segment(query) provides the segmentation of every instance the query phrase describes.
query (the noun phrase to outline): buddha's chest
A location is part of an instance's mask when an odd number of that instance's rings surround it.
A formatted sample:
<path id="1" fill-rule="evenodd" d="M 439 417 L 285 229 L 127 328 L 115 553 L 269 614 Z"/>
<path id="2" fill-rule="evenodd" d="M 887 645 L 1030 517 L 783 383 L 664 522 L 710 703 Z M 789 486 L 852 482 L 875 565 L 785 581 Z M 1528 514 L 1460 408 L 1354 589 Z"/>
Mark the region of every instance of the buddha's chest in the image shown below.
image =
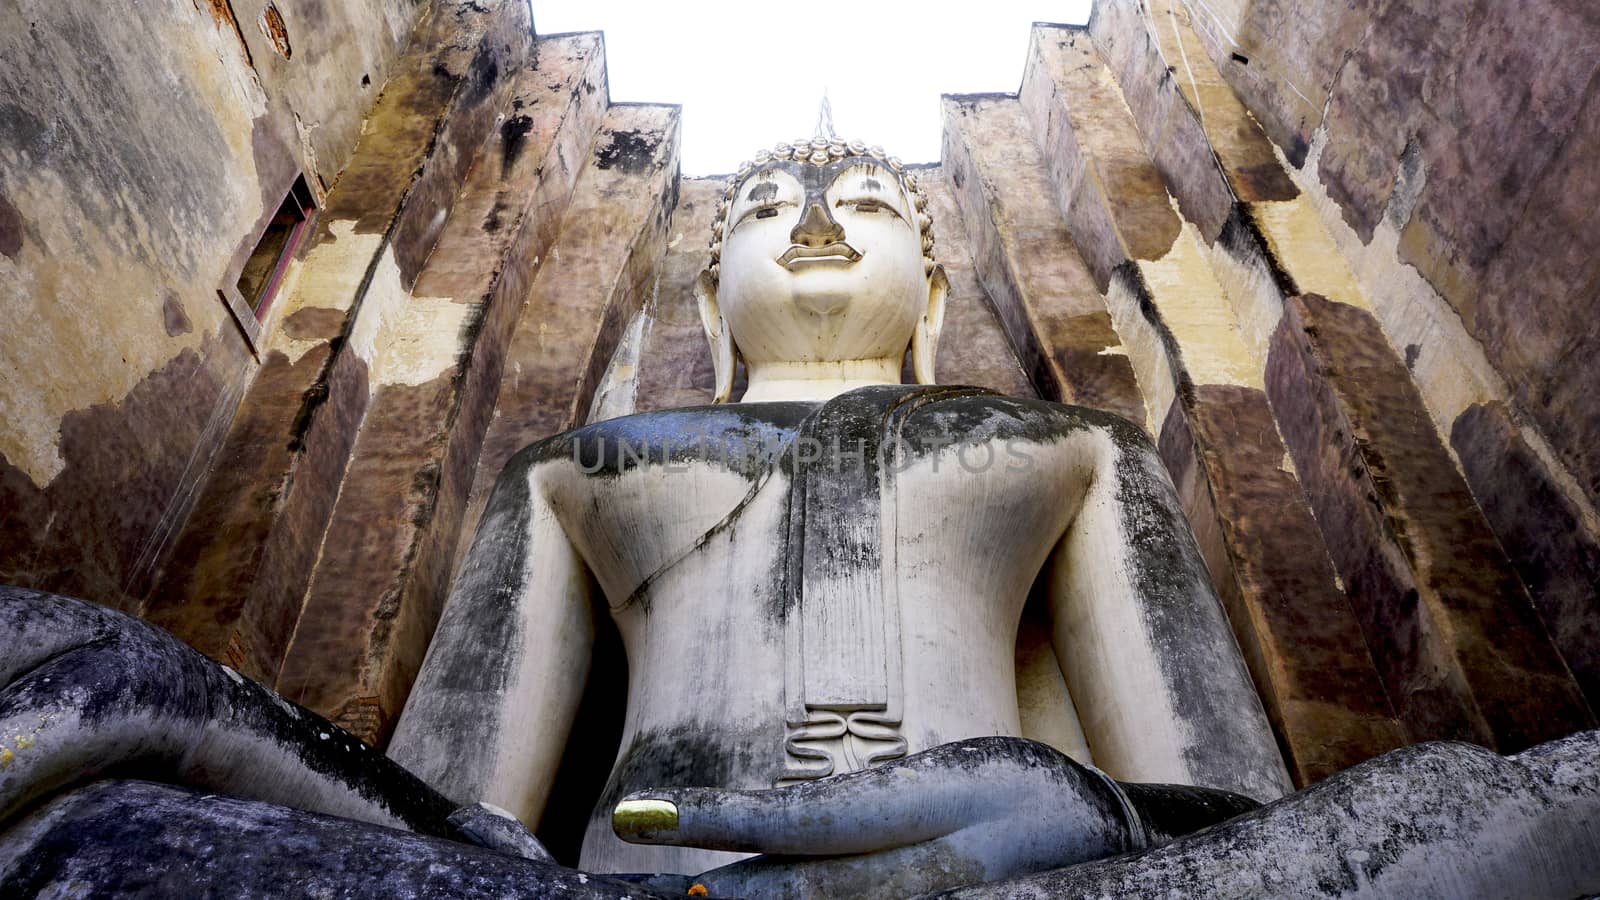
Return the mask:
<path id="1" fill-rule="evenodd" d="M 847 466 L 777 466 L 753 479 L 697 463 L 666 471 L 587 480 L 559 504 L 570 534 L 601 583 L 626 641 L 633 678 L 629 706 L 643 720 L 680 725 L 710 713 L 692 698 L 717 697 L 718 726 L 773 733 L 772 777 L 781 780 L 821 777 L 919 749 L 924 732 L 989 733 L 1014 712 L 1015 694 L 1003 678 L 970 678 L 944 689 L 931 708 L 926 685 L 952 672 L 1009 673 L 1018 619 L 1030 585 L 1065 524 L 1066 505 L 1040 483 L 1039 472 L 982 463 L 978 453 L 881 468 L 868 481 Z M 715 665 L 685 665 L 685 660 L 716 660 Z"/>
<path id="2" fill-rule="evenodd" d="M 883 601 L 885 593 L 910 593 L 917 605 L 1007 602 L 1026 590 L 1043 559 L 1059 536 L 1067 509 L 1036 471 L 989 462 L 989 451 L 975 450 L 868 473 L 817 463 L 800 472 L 778 464 L 754 476 L 729 471 L 712 461 L 639 468 L 619 476 L 564 478 L 551 492 L 551 505 L 615 611 L 647 597 L 658 615 L 680 602 L 696 602 L 692 592 L 714 588 L 735 592 L 770 609 L 836 618 Z"/>

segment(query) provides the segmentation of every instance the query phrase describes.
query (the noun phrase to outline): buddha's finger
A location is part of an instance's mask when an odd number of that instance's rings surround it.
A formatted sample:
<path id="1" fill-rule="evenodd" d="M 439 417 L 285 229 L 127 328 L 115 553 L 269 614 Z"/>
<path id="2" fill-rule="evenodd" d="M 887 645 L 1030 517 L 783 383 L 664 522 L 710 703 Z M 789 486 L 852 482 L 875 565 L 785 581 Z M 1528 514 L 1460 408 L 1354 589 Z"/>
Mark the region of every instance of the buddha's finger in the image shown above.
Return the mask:
<path id="1" fill-rule="evenodd" d="M 957 837 L 960 833 L 875 853 L 827 857 L 757 856 L 703 873 L 694 879 L 712 897 L 912 897 L 987 880 L 991 865 Z"/>
<path id="2" fill-rule="evenodd" d="M 741 791 L 700 788 L 657 789 L 632 794 L 617 805 L 612 827 L 621 838 L 636 843 L 684 845 L 719 850 L 808 856 L 866 853 L 933 840 L 979 823 L 1010 817 L 1020 808 L 1032 809 L 1042 803 L 1064 805 L 1092 819 L 1126 819 L 1125 806 L 1113 782 L 1044 745 L 1017 738 L 990 737 L 948 744 L 864 771 L 769 790 Z"/>
<path id="3" fill-rule="evenodd" d="M 1036 810 L 1025 808 L 1008 817 L 982 822 L 925 842 L 869 853 L 827 857 L 767 855 L 749 858 L 702 874 L 695 879 L 712 897 L 816 896 L 833 898 L 914 896 L 1064 867 L 1116 855 L 1139 846 L 1136 830 L 1122 817 L 1065 816 L 1054 820 L 1039 817 Z"/>

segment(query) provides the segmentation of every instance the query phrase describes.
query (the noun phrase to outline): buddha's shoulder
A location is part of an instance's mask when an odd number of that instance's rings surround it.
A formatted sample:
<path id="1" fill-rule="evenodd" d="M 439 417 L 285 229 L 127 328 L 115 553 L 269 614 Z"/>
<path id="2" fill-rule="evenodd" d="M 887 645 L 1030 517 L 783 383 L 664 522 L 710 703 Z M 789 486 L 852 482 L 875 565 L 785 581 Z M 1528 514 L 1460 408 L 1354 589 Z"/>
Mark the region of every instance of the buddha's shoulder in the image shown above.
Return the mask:
<path id="1" fill-rule="evenodd" d="M 1140 428 L 1119 416 L 1099 410 L 1031 398 L 1005 396 L 977 388 L 884 385 L 848 392 L 825 404 L 810 402 L 770 402 L 697 406 L 645 412 L 594 423 L 539 440 L 526 447 L 508 463 L 507 471 L 524 470 L 545 464 L 576 464 L 587 473 L 619 472 L 640 465 L 713 460 L 753 476 L 769 468 L 785 443 L 805 428 L 814 415 L 833 421 L 833 428 L 893 426 L 901 441 L 933 450 L 956 443 L 1017 440 L 1047 443 L 1085 432 L 1104 433 L 1118 443 L 1148 445 L 1149 439 Z"/>
<path id="2" fill-rule="evenodd" d="M 910 437 L 942 435 L 964 442 L 987 440 L 1021 439 L 1047 442 L 1086 432 L 1103 433 L 1119 443 L 1128 442 L 1146 444 L 1150 440 L 1143 430 L 1125 418 L 1102 410 L 1032 398 L 1012 397 L 978 389 L 949 388 L 942 395 L 932 392 L 907 418 L 901 434 Z"/>
<path id="3" fill-rule="evenodd" d="M 582 468 L 614 468 L 606 461 L 624 465 L 633 458 L 646 463 L 714 455 L 723 460 L 732 448 L 750 448 L 754 465 L 790 437 L 819 405 L 800 401 L 696 406 L 644 412 L 593 423 L 545 438 L 526 446 L 507 467 L 527 468 L 546 463 L 577 462 Z"/>

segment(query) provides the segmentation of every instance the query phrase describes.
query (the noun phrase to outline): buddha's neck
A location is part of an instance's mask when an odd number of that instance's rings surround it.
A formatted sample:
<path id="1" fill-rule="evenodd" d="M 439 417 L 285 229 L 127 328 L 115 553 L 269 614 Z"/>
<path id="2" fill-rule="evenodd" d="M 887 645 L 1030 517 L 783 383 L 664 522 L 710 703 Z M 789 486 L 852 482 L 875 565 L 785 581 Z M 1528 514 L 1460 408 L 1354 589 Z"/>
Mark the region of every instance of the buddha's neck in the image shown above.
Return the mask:
<path id="1" fill-rule="evenodd" d="M 864 386 L 901 383 L 902 359 L 886 358 L 819 362 L 788 362 L 752 363 L 748 365 L 748 386 L 740 402 L 787 401 L 824 401 L 850 390 Z"/>

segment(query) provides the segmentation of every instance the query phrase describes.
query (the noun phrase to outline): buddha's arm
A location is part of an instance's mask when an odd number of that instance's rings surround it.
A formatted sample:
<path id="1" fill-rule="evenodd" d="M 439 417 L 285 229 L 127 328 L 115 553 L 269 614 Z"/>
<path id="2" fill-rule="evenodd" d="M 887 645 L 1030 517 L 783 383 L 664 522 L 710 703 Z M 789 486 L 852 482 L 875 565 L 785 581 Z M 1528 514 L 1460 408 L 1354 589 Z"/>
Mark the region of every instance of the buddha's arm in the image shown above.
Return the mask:
<path id="1" fill-rule="evenodd" d="M 594 635 L 590 576 L 541 489 L 541 466 L 537 444 L 512 459 L 498 479 L 392 741 L 388 754 L 439 790 L 460 802 L 485 801 L 509 810 L 524 821 L 536 824 L 552 785 L 587 676 Z"/>
<path id="2" fill-rule="evenodd" d="M 1267 801 L 1289 790 L 1287 777 L 1267 721 L 1169 477 L 1150 441 L 1132 425 L 1118 422 L 1089 438 L 1098 444 L 1093 477 L 1082 504 L 1048 564 L 1054 646 L 1096 764 L 1121 781 L 1191 784 L 1226 789 Z"/>

